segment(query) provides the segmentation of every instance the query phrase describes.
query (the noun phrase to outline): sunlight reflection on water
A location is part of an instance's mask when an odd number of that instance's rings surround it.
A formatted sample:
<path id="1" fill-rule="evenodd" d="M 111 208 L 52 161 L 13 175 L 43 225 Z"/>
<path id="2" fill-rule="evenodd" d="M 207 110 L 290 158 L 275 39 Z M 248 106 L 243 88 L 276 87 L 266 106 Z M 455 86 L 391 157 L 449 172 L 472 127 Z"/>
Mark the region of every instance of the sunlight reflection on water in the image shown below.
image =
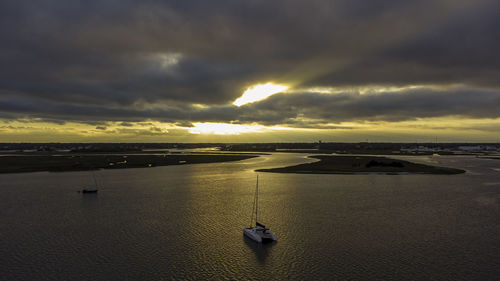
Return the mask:
<path id="1" fill-rule="evenodd" d="M 500 215 L 498 181 L 498 160 L 476 159 L 469 157 L 454 158 L 445 156 L 433 159 L 441 166 L 466 167 L 472 172 L 460 175 L 308 175 L 259 173 L 261 219 L 279 238 L 276 244 L 258 245 L 244 238 L 242 229 L 249 224 L 255 183 L 255 169 L 277 167 L 314 161 L 299 154 L 282 153 L 237 162 L 160 167 L 147 169 L 109 170 L 96 172 L 102 186 L 97 196 L 83 196 L 75 192 L 93 181 L 89 172 L 10 174 L 1 175 L 0 222 L 0 272 L 5 280 L 86 280 L 231 279 L 374 279 L 397 280 L 403 279 L 494 280 L 500 273 L 495 261 L 500 252 L 498 219 Z"/>

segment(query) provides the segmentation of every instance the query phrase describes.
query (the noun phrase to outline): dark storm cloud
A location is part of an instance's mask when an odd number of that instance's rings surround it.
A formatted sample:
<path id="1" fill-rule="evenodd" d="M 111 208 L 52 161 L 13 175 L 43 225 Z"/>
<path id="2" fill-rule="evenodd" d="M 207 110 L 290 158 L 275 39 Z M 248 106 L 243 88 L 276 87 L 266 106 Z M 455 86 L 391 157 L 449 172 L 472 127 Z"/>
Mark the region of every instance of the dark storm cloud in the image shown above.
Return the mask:
<path id="1" fill-rule="evenodd" d="M 500 58 L 495 54 L 500 47 L 500 20 L 495 13 L 500 7 L 497 1 L 482 0 L 476 1 L 400 1 L 392 0 L 284 1 L 53 1 L 1 1 L 0 9 L 0 117 L 8 119 L 25 118 L 41 118 L 55 122 L 74 121 L 92 123 L 110 121 L 132 122 L 149 119 L 191 126 L 191 122 L 256 122 L 264 124 L 287 124 L 299 127 L 312 127 L 316 124 L 349 120 L 406 120 L 419 117 L 436 117 L 454 114 L 472 117 L 499 117 L 492 108 L 498 104 Z M 277 95 L 265 101 L 239 108 L 229 105 L 250 85 L 269 81 L 290 83 L 297 87 L 430 84 L 464 84 L 463 88 L 448 90 L 418 90 L 401 93 L 374 95 L 323 95 L 311 93 Z M 206 104 L 209 108 L 199 108 L 192 104 Z"/>
<path id="2" fill-rule="evenodd" d="M 297 118 L 300 123 L 300 116 L 313 120 L 319 124 L 327 122 L 393 121 L 406 121 L 421 118 L 451 116 L 457 116 L 475 118 L 496 118 L 500 117 L 498 109 L 500 105 L 500 92 L 493 90 L 489 90 L 469 88 L 458 88 L 443 90 L 424 88 L 410 89 L 395 92 L 388 91 L 380 93 L 362 94 L 356 91 L 334 94 L 309 93 L 283 94 L 276 95 L 258 104 L 248 105 L 248 112 L 253 114 L 239 116 L 241 120 L 252 121 L 261 119 L 270 124 L 282 124 L 289 123 L 293 124 Z M 275 120 L 265 118 L 270 116 L 277 118 Z M 277 111 L 281 114 L 273 114 Z"/>
<path id="3" fill-rule="evenodd" d="M 145 120 L 155 120 L 172 123 L 182 127 L 191 127 L 193 122 L 209 122 L 258 123 L 266 125 L 282 125 L 300 128 L 313 128 L 334 129 L 339 128 L 329 123 L 375 121 L 386 121 L 393 122 L 413 120 L 419 118 L 440 117 L 499 118 L 500 95 L 498 91 L 486 89 L 461 87 L 454 87 L 449 89 L 413 88 L 365 94 L 352 90 L 331 94 L 309 92 L 277 94 L 263 101 L 238 107 L 232 105 L 214 106 L 205 108 L 191 107 L 168 107 L 151 109 L 147 107 L 140 109 L 133 107 L 120 107 L 112 108 L 94 105 L 73 105 L 44 102 L 31 103 L 18 99 L 0 100 L 0 111 L 10 112 L 20 118 L 31 116 L 46 122 L 56 122 L 62 120 L 84 123 L 105 127 L 101 120 L 117 121 L 128 120 L 118 124 L 124 127 L 131 127 L 131 122 Z"/>

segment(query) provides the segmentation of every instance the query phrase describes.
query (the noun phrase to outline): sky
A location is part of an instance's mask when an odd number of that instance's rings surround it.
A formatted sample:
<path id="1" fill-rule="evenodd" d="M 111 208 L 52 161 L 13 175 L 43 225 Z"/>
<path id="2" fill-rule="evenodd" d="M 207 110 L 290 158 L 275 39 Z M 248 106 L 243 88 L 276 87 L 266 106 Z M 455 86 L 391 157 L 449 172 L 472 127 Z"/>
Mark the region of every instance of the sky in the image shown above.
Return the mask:
<path id="1" fill-rule="evenodd" d="M 495 0 L 322 0 L 227 0 L 160 1 L 100 0 L 75 1 L 71 0 L 15 1 L 0 1 L 0 142 L 311 142 L 320 140 L 338 142 L 465 142 L 498 142 L 500 135 L 500 18 L 500 2 Z"/>

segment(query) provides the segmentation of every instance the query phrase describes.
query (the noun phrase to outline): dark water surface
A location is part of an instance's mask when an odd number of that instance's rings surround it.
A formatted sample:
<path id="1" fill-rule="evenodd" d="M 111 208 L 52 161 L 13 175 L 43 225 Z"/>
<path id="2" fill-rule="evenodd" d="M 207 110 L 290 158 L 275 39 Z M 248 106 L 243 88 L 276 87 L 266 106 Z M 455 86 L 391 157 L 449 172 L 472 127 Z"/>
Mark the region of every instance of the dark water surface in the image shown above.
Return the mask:
<path id="1" fill-rule="evenodd" d="M 468 173 L 460 175 L 309 175 L 260 173 L 260 201 L 262 220 L 279 238 L 276 244 L 258 245 L 244 238 L 241 229 L 249 224 L 255 181 L 254 169 L 276 167 L 309 162 L 302 154 L 277 154 L 237 162 L 104 171 L 94 172 L 101 187 L 98 195 L 82 195 L 75 191 L 93 185 L 92 173 L 86 172 L 9 174 L 0 174 L 0 280 L 102 280 L 245 279 L 268 280 L 276 279 L 313 280 L 349 279 L 354 280 L 500 280 L 500 160 L 482 159 L 461 156 L 405 158 L 410 160 L 466 169 Z"/>

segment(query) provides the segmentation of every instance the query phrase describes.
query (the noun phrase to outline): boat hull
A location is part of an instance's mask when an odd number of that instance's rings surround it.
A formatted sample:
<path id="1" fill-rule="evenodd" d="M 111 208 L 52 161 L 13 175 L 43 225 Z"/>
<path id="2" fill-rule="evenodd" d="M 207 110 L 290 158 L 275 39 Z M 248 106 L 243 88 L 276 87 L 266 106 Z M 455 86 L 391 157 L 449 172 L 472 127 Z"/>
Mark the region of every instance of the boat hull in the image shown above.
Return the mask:
<path id="1" fill-rule="evenodd" d="M 261 243 L 262 243 L 262 238 L 250 229 L 245 228 L 243 231 L 244 235 L 256 242 Z"/>
<path id="2" fill-rule="evenodd" d="M 256 242 L 259 243 L 265 243 L 277 241 L 277 240 L 276 236 L 267 229 L 264 229 L 259 227 L 255 227 L 253 228 L 244 228 L 243 231 L 244 235 Z"/>

